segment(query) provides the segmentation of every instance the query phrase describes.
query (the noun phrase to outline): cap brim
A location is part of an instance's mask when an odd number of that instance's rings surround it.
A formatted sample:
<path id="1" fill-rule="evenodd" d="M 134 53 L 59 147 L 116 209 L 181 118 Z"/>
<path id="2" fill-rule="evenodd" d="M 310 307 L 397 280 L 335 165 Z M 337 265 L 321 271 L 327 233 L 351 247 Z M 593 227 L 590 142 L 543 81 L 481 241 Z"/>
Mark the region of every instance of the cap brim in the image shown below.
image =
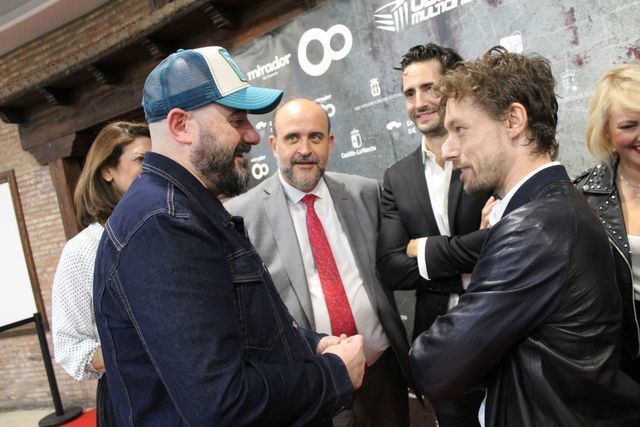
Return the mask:
<path id="1" fill-rule="evenodd" d="M 214 102 L 229 107 L 247 111 L 254 114 L 264 114 L 270 112 L 277 107 L 283 95 L 283 91 L 274 89 L 249 86 L 217 100 Z"/>

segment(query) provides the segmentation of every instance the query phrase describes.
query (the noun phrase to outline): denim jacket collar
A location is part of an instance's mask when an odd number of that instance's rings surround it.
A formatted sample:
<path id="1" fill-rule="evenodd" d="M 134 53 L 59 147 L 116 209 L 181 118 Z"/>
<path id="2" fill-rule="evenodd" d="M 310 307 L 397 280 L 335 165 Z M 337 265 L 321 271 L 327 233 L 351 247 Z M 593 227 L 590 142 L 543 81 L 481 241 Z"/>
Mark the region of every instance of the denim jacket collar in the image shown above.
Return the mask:
<path id="1" fill-rule="evenodd" d="M 230 222 L 237 228 L 236 221 L 224 208 L 222 204 L 217 197 L 196 178 L 191 172 L 175 161 L 170 158 L 158 153 L 151 152 L 147 152 L 144 157 L 144 161 L 142 165 L 143 172 L 152 174 L 160 177 L 170 182 L 183 192 L 188 197 L 202 205 L 204 209 L 212 215 L 217 215 L 226 227 Z"/>

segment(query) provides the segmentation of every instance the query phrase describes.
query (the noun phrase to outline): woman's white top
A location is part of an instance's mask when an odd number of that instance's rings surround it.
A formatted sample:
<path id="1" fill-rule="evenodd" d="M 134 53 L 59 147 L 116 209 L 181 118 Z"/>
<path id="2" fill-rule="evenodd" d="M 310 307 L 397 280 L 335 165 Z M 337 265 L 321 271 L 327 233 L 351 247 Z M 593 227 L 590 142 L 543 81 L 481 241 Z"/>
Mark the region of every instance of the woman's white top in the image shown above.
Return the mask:
<path id="1" fill-rule="evenodd" d="M 640 301 L 640 235 L 627 235 L 631 251 L 632 279 L 633 286 L 634 290 L 634 296 L 636 301 Z"/>
<path id="2" fill-rule="evenodd" d="M 91 361 L 97 348 L 100 344 L 94 316 L 92 293 L 93 289 L 93 277 L 95 261 L 98 245 L 104 229 L 101 224 L 95 223 L 87 227 L 76 236 L 67 242 L 62 252 L 54 279 L 52 294 L 52 331 L 55 360 L 76 380 L 100 378 L 101 374 L 93 368 Z"/>

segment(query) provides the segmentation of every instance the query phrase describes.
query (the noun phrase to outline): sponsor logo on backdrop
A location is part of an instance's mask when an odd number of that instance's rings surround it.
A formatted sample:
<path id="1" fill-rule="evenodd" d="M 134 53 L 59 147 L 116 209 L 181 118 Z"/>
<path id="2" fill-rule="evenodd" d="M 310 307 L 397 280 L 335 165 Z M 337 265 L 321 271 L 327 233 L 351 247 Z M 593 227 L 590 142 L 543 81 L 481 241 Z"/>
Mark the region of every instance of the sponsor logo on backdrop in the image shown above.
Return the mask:
<path id="1" fill-rule="evenodd" d="M 353 43 L 352 35 L 349 29 L 345 25 L 337 24 L 332 26 L 326 31 L 319 28 L 312 28 L 303 33 L 299 41 L 297 54 L 299 63 L 304 72 L 315 77 L 323 75 L 330 67 L 332 62 L 344 59 L 351 50 Z M 315 64 L 310 61 L 307 55 L 307 51 L 309 44 L 314 41 L 319 42 L 322 47 L 322 58 L 319 62 Z M 340 36 L 344 41 L 343 46 L 338 50 L 334 50 L 331 45 L 331 41 L 336 36 Z"/>
<path id="2" fill-rule="evenodd" d="M 399 97 L 403 96 L 403 94 L 401 93 L 396 93 L 394 94 L 388 95 L 381 98 L 378 98 L 372 101 L 358 105 L 354 107 L 354 111 L 357 112 L 370 108 L 379 104 L 381 104 Z"/>
<path id="3" fill-rule="evenodd" d="M 386 129 L 390 131 L 394 129 L 400 128 L 402 125 L 402 123 L 394 120 L 395 121 L 388 122 L 386 126 Z"/>
<path id="4" fill-rule="evenodd" d="M 334 104 L 327 101 L 331 100 L 332 95 L 329 94 L 315 99 L 314 101 L 319 104 L 320 104 L 323 109 L 327 112 L 327 114 L 330 118 L 334 117 L 336 112 L 336 108 Z"/>
<path id="5" fill-rule="evenodd" d="M 284 68 L 288 66 L 290 62 L 291 53 L 280 56 L 276 55 L 274 59 L 267 63 L 262 65 L 258 65 L 253 69 L 247 72 L 247 76 L 249 81 L 253 80 L 260 77 L 262 80 L 266 80 L 275 76 L 278 75 L 280 69 Z"/>
<path id="6" fill-rule="evenodd" d="M 350 138 L 353 149 L 346 152 L 340 153 L 341 158 L 344 159 L 369 153 L 373 152 L 377 150 L 377 146 L 363 146 L 363 142 L 362 137 L 359 130 L 354 128 L 350 133 Z"/>
<path id="7" fill-rule="evenodd" d="M 380 84 L 377 78 L 373 78 L 371 79 L 370 80 L 370 87 L 372 96 L 376 97 L 381 95 L 381 89 Z"/>
<path id="8" fill-rule="evenodd" d="M 402 126 L 402 122 L 395 120 L 391 120 L 393 121 L 388 122 L 385 127 L 389 132 L 393 132 L 396 129 L 400 129 Z M 405 120 L 405 125 L 407 134 L 411 135 L 416 133 L 416 129 L 415 125 L 411 120 L 407 120 L 406 122 Z"/>
<path id="9" fill-rule="evenodd" d="M 385 31 L 398 32 L 408 27 L 421 23 L 441 14 L 454 9 L 460 5 L 464 5 L 474 0 L 393 0 L 376 9 L 374 13 L 374 23 L 377 28 Z"/>
<path id="10" fill-rule="evenodd" d="M 259 121 L 255 126 L 255 128 L 258 133 L 260 137 L 260 140 L 264 140 L 267 137 L 273 132 L 272 127 L 272 121 Z"/>
<path id="11" fill-rule="evenodd" d="M 251 169 L 252 176 L 257 180 L 260 180 L 265 177 L 269 174 L 269 168 L 268 164 L 264 163 L 265 155 L 260 156 L 250 160 L 252 164 Z"/>
<path id="12" fill-rule="evenodd" d="M 358 148 L 362 147 L 362 139 L 360 133 L 358 129 L 353 129 L 351 132 L 351 143 L 353 148 Z"/>

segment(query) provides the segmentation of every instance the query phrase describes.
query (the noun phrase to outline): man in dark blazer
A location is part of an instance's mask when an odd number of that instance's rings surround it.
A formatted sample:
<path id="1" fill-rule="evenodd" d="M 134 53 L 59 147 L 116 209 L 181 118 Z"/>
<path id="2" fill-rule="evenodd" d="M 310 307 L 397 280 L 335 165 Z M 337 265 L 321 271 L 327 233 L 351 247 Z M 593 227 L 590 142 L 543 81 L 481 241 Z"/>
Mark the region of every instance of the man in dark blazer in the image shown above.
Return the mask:
<path id="1" fill-rule="evenodd" d="M 413 153 L 394 164 L 385 172 L 382 196 L 382 219 L 377 252 L 377 265 L 384 285 L 391 290 L 416 290 L 416 298 L 413 337 L 428 329 L 437 316 L 445 314 L 464 290 L 461 273 L 470 273 L 487 232 L 473 232 L 479 229 L 482 207 L 487 199 L 487 195 L 471 196 L 463 193 L 458 171 L 452 171 L 450 164 L 446 164 L 441 155 L 441 147 L 447 135 L 439 113 L 439 98 L 431 88 L 444 72 L 456 66 L 462 59 L 454 50 L 431 44 L 414 46 L 401 58 L 402 88 L 409 116 L 422 134 L 422 142 Z M 477 391 L 455 401 L 432 401 L 440 427 L 462 427 L 478 425 L 477 413 L 482 397 Z M 463 235 L 471 233 L 463 238 L 449 240 L 448 236 Z"/>
<path id="2" fill-rule="evenodd" d="M 232 214 L 244 217 L 246 231 L 271 274 L 279 294 L 298 325 L 332 335 L 350 334 L 334 323 L 335 307 L 344 308 L 355 329 L 365 338 L 365 351 L 368 367 L 362 387 L 355 394 L 352 409 L 344 411 L 334 419 L 334 425 L 408 426 L 408 400 L 407 385 L 411 378 L 408 362 L 408 344 L 403 326 L 394 306 L 379 281 L 375 267 L 375 254 L 379 220 L 379 187 L 375 180 L 353 175 L 324 172 L 333 144 L 328 115 L 317 103 L 305 99 L 294 99 L 281 106 L 274 115 L 274 133 L 269 140 L 278 164 L 278 172 L 245 194 L 226 202 L 225 206 Z M 324 272 L 328 265 L 335 265 L 333 277 L 339 279 L 341 292 L 346 294 L 342 302 L 327 293 Z M 315 242 L 319 239 L 328 243 L 328 251 L 318 249 Z"/>
<path id="3" fill-rule="evenodd" d="M 446 104 L 445 125 L 450 134 L 442 148 L 443 156 L 461 171 L 460 179 L 467 193 L 494 191 L 502 198 L 493 208 L 489 218 L 492 226 L 487 236 L 467 289 L 456 306 L 415 339 L 410 355 L 418 387 L 429 397 L 453 399 L 479 383 L 487 387 L 484 423 L 488 427 L 519 426 L 640 426 L 640 386 L 620 370 L 622 306 L 615 280 L 614 264 L 607 236 L 602 224 L 582 195 L 572 184 L 564 167 L 554 160 L 558 151 L 556 136 L 558 106 L 550 61 L 540 56 L 509 53 L 497 46 L 476 62 L 467 63 L 443 76 L 436 86 Z"/>

